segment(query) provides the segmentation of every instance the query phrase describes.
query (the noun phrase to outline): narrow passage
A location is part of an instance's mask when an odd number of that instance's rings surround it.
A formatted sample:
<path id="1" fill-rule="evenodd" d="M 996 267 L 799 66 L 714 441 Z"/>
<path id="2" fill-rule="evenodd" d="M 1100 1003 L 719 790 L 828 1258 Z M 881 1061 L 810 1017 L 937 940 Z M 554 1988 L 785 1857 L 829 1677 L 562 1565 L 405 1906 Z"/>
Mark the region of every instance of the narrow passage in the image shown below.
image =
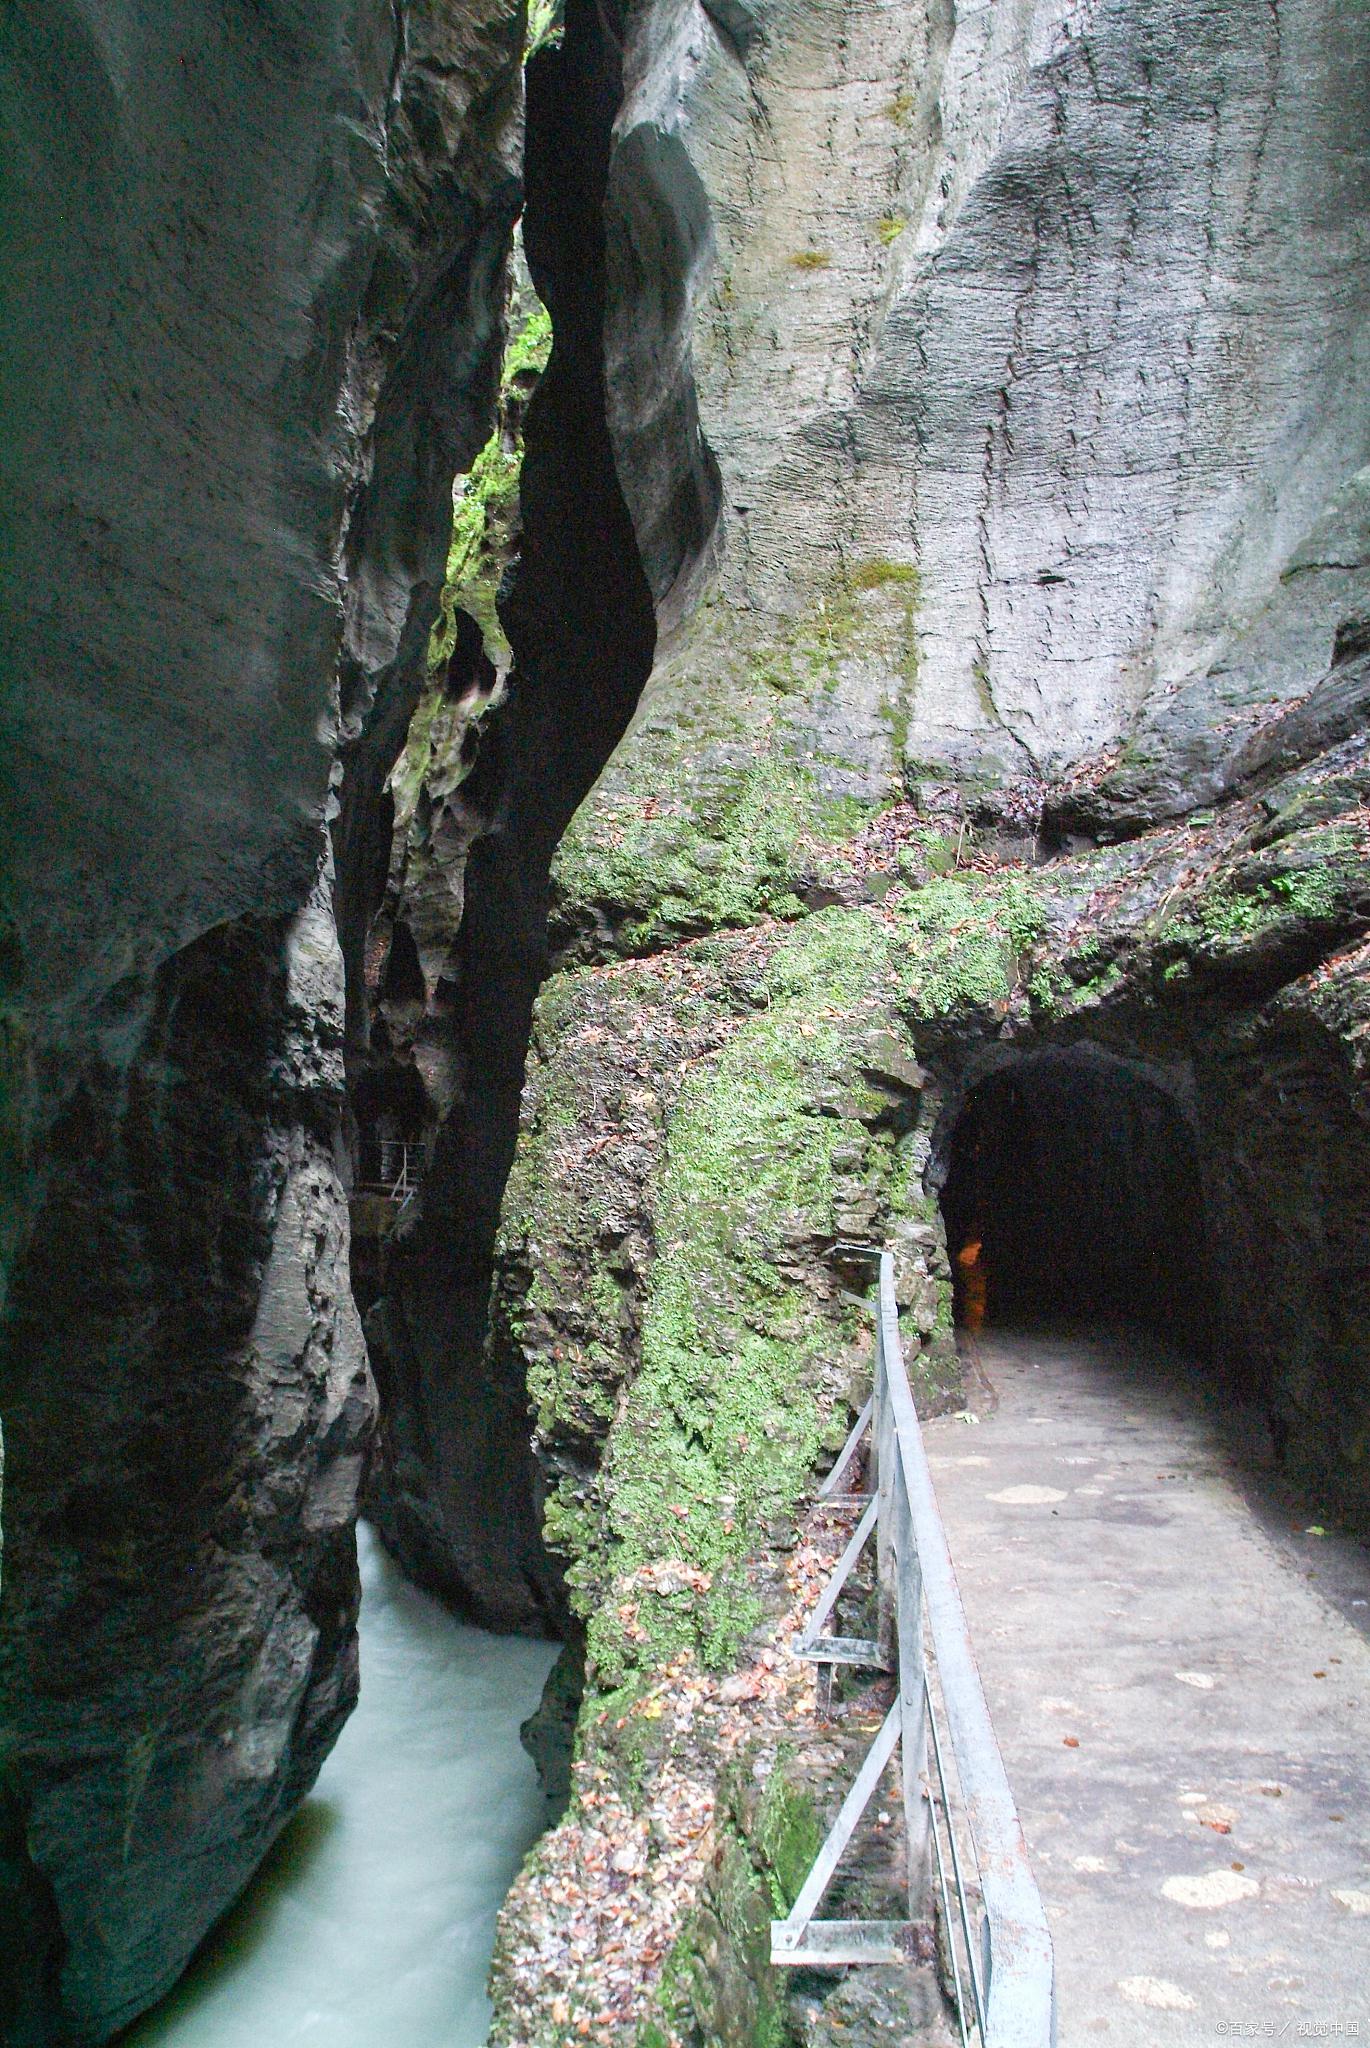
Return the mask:
<path id="1" fill-rule="evenodd" d="M 485 1986 L 498 1908 L 546 1814 L 533 1766 L 519 1744 L 519 1724 L 534 1708 L 555 1653 L 552 1646 L 465 1628 L 402 1578 L 368 1529 L 362 1531 L 361 1698 L 310 1798 L 243 1899 L 217 1930 L 176 1992 L 125 2038 L 135 2048 L 388 2048 L 480 2048 L 490 2025 Z"/>
<path id="2" fill-rule="evenodd" d="M 1006 1328 L 980 1335 L 983 1378 L 968 1396 L 979 1424 L 944 1416 L 925 1429 L 934 1477 L 987 1694 L 1057 1946 L 1061 2048 L 1104 2042 L 1139 2048 L 1245 2038 L 1370 2038 L 1370 1557 L 1350 1541 L 1307 1533 L 1319 1516 L 1289 1506 L 1215 1401 L 1203 1406 L 1203 1377 L 1139 1329 L 1107 1326 L 1084 1335 Z"/>

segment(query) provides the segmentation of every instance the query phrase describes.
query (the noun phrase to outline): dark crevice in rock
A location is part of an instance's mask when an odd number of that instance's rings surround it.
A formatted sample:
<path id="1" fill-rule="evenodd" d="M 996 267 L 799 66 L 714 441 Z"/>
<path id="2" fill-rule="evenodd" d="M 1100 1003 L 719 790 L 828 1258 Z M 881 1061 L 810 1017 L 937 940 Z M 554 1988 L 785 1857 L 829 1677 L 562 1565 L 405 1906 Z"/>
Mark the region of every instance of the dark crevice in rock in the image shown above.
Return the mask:
<path id="1" fill-rule="evenodd" d="M 349 1067 L 365 1052 L 369 1012 L 365 987 L 365 945 L 382 899 L 390 863 L 393 804 L 386 785 L 404 744 L 423 687 L 430 635 L 441 589 L 450 523 L 450 478 L 475 455 L 496 400 L 504 264 L 519 201 L 518 185 L 509 178 L 469 222 L 421 309 L 392 376 L 376 425 L 374 460 L 349 522 L 347 623 L 341 673 L 342 709 L 355 728 L 339 753 L 340 798 L 333 830 L 336 920 L 347 974 Z M 378 668 L 375 655 L 393 634 L 393 650 Z M 455 670 L 469 652 L 464 645 L 452 655 Z"/>
<path id="2" fill-rule="evenodd" d="M 559 1626 L 565 1608 L 558 1575 L 540 1536 L 540 1498 L 522 1376 L 485 1349 L 488 1289 L 501 1196 L 513 1156 L 533 1000 L 546 971 L 548 870 L 557 842 L 627 726 L 653 661 L 656 632 L 650 593 L 616 471 L 603 400 L 604 208 L 613 123 L 622 89 L 619 24 L 594 5 L 569 6 L 564 41 L 529 64 L 525 244 L 534 283 L 553 320 L 554 353 L 527 411 L 520 562 L 500 611 L 516 660 L 504 699 L 485 719 L 469 796 L 486 822 L 466 856 L 463 916 L 452 953 L 449 1019 L 456 1068 L 453 1107 L 436 1134 L 417 1222 L 392 1245 L 383 1292 L 367 1326 L 384 1415 L 370 1504 L 384 1537 L 412 1575 L 487 1622 L 502 1627 Z"/>

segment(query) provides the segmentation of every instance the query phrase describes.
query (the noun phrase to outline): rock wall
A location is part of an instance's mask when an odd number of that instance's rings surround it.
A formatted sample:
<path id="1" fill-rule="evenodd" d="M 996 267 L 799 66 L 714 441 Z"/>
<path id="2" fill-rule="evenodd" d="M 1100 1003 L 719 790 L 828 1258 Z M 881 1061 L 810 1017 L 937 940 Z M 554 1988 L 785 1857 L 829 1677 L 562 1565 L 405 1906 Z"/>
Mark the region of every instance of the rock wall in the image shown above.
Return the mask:
<path id="1" fill-rule="evenodd" d="M 375 1398 L 347 1281 L 343 1069 L 344 982 L 327 827 L 344 761 L 336 883 L 344 937 L 358 891 L 347 801 L 373 734 L 421 661 L 441 590 L 453 475 L 488 432 L 500 352 L 504 254 L 517 205 L 523 20 L 516 11 L 435 0 L 295 0 L 271 9 L 57 3 L 8 7 L 0 31 L 6 269 L 0 473 L 9 512 L 4 591 L 4 1182 L 8 1294 L 0 1399 L 7 1437 L 6 1584 L 0 1619 L 0 2034 L 18 2044 L 103 2040 L 164 1991 L 305 1794 L 356 1694 L 354 1514 Z"/>
<path id="2" fill-rule="evenodd" d="M 569 11 L 564 41 L 529 64 L 524 242 L 533 281 L 553 320 L 553 353 L 526 415 L 520 567 L 501 609 L 515 661 L 502 703 L 483 717 L 475 766 L 461 793 L 480 821 L 462 868 L 462 908 L 441 990 L 451 1062 L 450 1109 L 435 1137 L 418 1217 L 395 1245 L 384 1294 L 367 1323 L 384 1415 L 372 1506 L 387 1540 L 410 1570 L 495 1626 L 539 1627 L 561 1610 L 558 1575 L 542 1544 L 523 1381 L 504 1374 L 483 1347 L 493 1241 L 514 1146 L 532 1006 L 546 967 L 547 872 L 559 837 L 624 731 L 653 662 L 654 617 L 606 434 L 602 387 L 604 280 L 602 209 L 611 127 L 620 92 L 620 55 L 610 14 L 584 4 Z"/>
<path id="3" fill-rule="evenodd" d="M 455 806 L 450 931 L 426 896 L 422 999 L 435 1046 L 424 1086 L 436 1131 L 422 1204 L 396 1243 L 370 1330 L 387 1397 L 376 1511 L 412 1568 L 496 1621 L 530 1624 L 562 1601 L 536 1540 L 539 1475 L 525 1461 L 521 1386 L 486 1342 L 486 1287 L 542 944 L 543 871 L 580 793 L 600 779 L 560 846 L 552 878 L 553 957 L 587 963 L 735 924 L 860 901 L 872 834 L 899 800 L 1004 854 L 1130 834 L 1235 791 L 1272 723 L 1354 645 L 1365 603 L 1364 398 L 1350 367 L 1365 346 L 1364 143 L 1354 115 L 1366 41 L 1348 10 L 1098 6 L 967 16 L 899 4 L 704 8 L 657 0 L 622 19 L 570 8 L 565 46 L 534 66 L 528 255 L 557 329 L 551 369 L 527 419 L 522 555 L 501 609 L 518 661 L 505 699 L 482 717 Z M 657 659 L 628 744 L 608 755 L 647 678 L 654 629 Z M 466 1422 L 473 1407 L 502 1420 L 476 1444 Z"/>
<path id="4" fill-rule="evenodd" d="M 839 1232 L 905 1230 L 907 1303 L 930 1361 L 946 1363 L 947 1277 L 933 1199 L 962 1092 L 1003 1053 L 1086 1043 L 1184 1076 L 1227 1318 L 1290 1456 L 1353 1511 L 1365 1503 L 1365 858 L 1367 34 L 1347 0 L 1096 0 L 965 11 L 915 0 L 579 0 L 529 71 L 527 255 L 556 339 L 524 424 L 520 558 L 499 606 L 513 668 L 491 688 L 494 616 L 456 617 L 440 691 L 426 663 L 446 570 L 451 478 L 482 450 L 498 400 L 505 248 L 518 204 L 523 18 L 477 0 L 288 0 L 271 10 L 18 3 L 0 25 L 8 300 L 0 471 L 15 518 L 7 562 L 0 1174 L 9 1265 L 0 2024 L 15 2043 L 102 2039 L 162 1989 L 306 1788 L 351 1698 L 355 1585 L 349 1534 L 373 1397 L 343 1276 L 345 1167 L 386 1006 L 410 1016 L 425 1098 L 425 1183 L 367 1303 L 383 1415 L 369 1498 L 409 1570 L 501 1626 L 595 1619 L 588 1684 L 650 1748 L 652 1616 L 680 1677 L 678 1814 L 733 1814 L 718 1878 L 682 1877 L 671 1911 L 746 1920 L 777 1873 L 718 1773 L 796 1586 L 770 1563 L 840 1398 L 849 1313 L 826 1249 Z M 722 1941 L 710 1982 L 645 1985 L 661 2032 L 774 2024 L 773 1991 L 740 1987 Z M 427 777 L 423 860 L 395 773 L 420 705 L 450 721 L 451 781 Z M 717 1509 L 734 1446 L 756 1485 L 719 1556 L 695 1549 L 688 1483 Z M 523 1984 L 536 1872 L 509 1921 L 507 1984 Z M 605 1728 L 600 1768 L 634 1800 L 632 1742 Z M 554 961 L 523 1128 L 519 1104 L 535 999 Z M 565 2028 L 553 1988 L 520 2039 Z M 740 1184 L 765 1188 L 764 1216 L 737 1214 Z M 687 1742 L 697 1709 L 722 1747 Z"/>
<path id="5" fill-rule="evenodd" d="M 1365 809 L 1367 155 L 1362 106 L 1370 42 L 1356 9 L 1332 5 L 988 9 L 661 4 L 633 10 L 606 194 L 608 428 L 662 637 L 642 708 L 559 846 L 552 873 L 553 974 L 539 1002 L 518 1153 L 506 1195 L 487 1357 L 527 1376 L 547 1509 L 587 1659 L 567 1812 L 510 1897 L 497 1950 L 495 2039 L 554 2043 L 570 2026 L 673 2044 L 838 2038 L 843 2013 L 784 1998 L 756 1930 L 785 1886 L 762 1818 L 736 1805 L 733 1773 L 801 1798 L 803 1702 L 773 1719 L 806 1496 L 862 1348 L 834 1282 L 833 1240 L 876 1232 L 901 1244 L 909 1341 L 929 1399 L 952 1390 L 950 1274 L 937 1206 L 970 1090 L 1030 1067 L 1090 1074 L 1100 1132 L 1149 1131 L 1155 1180 L 1202 1230 L 1207 1257 L 1179 1276 L 1155 1233 L 1107 1277 L 1203 1348 L 1232 1397 L 1256 1403 L 1291 1479 L 1354 1526 L 1366 1525 L 1368 1152 L 1363 1052 L 1370 872 Z M 652 1902 L 650 1939 L 630 1957 L 616 1937 L 620 1893 Z M 861 1110 L 871 1035 L 902 1106 Z"/>
<path id="6" fill-rule="evenodd" d="M 1301 687 L 1326 661 L 1361 545 L 1347 539 L 1345 493 L 1366 457 L 1368 170 L 1362 117 L 1370 58 L 1359 10 L 1321 0 L 1276 6 L 1119 0 L 995 9 L 821 0 L 717 6 L 658 0 L 633 15 L 610 195 L 611 306 L 606 364 L 619 464 L 656 595 L 665 604 L 696 524 L 700 472 L 718 463 L 726 534 L 719 577 L 733 636 L 765 637 L 883 561 L 917 568 L 901 660 L 874 660 L 883 697 L 898 710 L 901 763 L 952 762 L 973 778 L 1051 772 L 1123 737 L 1140 705 L 1163 705 L 1177 685 L 1240 716 Z M 651 284 L 664 245 L 687 252 L 683 290 Z"/>
<path id="7" fill-rule="evenodd" d="M 863 1340 L 834 1246 L 848 1238 L 896 1245 L 911 1366 L 924 1406 L 957 1394 L 950 1270 L 938 1209 L 968 1099 L 987 1105 L 1038 1078 L 1037 1172 L 1020 1122 L 985 1138 L 981 1168 L 1011 1146 L 1011 1193 L 992 1222 L 997 1280 L 1050 1268 L 1070 1308 L 1148 1316 L 1206 1360 L 1223 1397 L 1262 1411 L 1287 1475 L 1327 1515 L 1367 1527 L 1369 1124 L 1363 1052 L 1370 898 L 1366 738 L 1329 715 L 1359 693 L 1351 663 L 1293 712 L 1275 715 L 1224 805 L 1122 842 L 1054 853 L 969 830 L 961 789 L 885 806 L 845 838 L 758 827 L 755 789 L 733 788 L 698 723 L 695 782 L 676 734 L 673 820 L 660 818 L 662 720 L 639 724 L 558 855 L 558 919 L 575 952 L 541 996 L 518 1156 L 506 1195 L 492 1345 L 523 1359 L 548 1497 L 544 1520 L 586 1640 L 585 1688 L 565 1822 L 540 1849 L 507 1907 L 498 1955 L 497 2038 L 554 2042 L 568 2012 L 625 2040 L 644 2017 L 681 2044 L 770 2038 L 786 2000 L 752 1924 L 780 1886 L 756 1821 L 739 1830 L 729 1788 L 737 1764 L 792 1798 L 807 1784 L 812 1702 L 781 1700 L 792 1575 L 814 1477 L 862 1394 Z M 666 1918 L 657 1946 L 627 1969 L 613 1951 L 615 1843 L 644 1828 L 638 1882 Z M 761 1869 L 761 1891 L 719 1914 L 717 1871 L 743 1853 Z M 946 1203 L 959 1251 L 991 1182 Z M 683 1784 L 693 1789 L 689 1855 L 670 1824 Z M 584 1957 L 574 1936 L 601 1922 L 603 1946 Z"/>

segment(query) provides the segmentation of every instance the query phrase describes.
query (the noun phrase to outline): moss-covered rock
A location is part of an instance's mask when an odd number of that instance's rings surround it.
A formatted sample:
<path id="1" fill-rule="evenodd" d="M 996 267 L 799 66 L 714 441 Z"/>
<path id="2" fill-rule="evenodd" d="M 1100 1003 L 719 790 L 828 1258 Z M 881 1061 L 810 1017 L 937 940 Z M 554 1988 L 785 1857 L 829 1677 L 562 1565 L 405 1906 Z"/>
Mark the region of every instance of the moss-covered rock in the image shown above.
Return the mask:
<path id="1" fill-rule="evenodd" d="M 1029 860 L 1023 833 L 982 843 L 968 827 L 965 790 L 943 807 L 933 783 L 896 802 L 887 706 L 853 722 L 861 653 L 759 649 L 744 637 L 705 674 L 696 636 L 572 828 L 559 857 L 553 922 L 564 965 L 543 990 L 494 1296 L 498 1339 L 522 1354 L 547 1490 L 545 1521 L 588 1652 L 569 1828 L 585 1830 L 613 1798 L 624 1815 L 653 1814 L 685 1783 L 710 1815 L 695 1864 L 649 1866 L 671 1901 L 622 2041 L 671 2048 L 835 2041 L 899 2003 L 891 1975 L 873 1973 L 842 2002 L 797 1998 L 769 1969 L 767 1927 L 806 1864 L 833 1767 L 776 1766 L 782 1735 L 731 1748 L 729 1704 L 785 1685 L 786 1561 L 814 1478 L 858 1395 L 868 1327 L 831 1253 L 840 1238 L 892 1245 L 910 1369 L 924 1409 L 960 1395 L 935 1153 L 972 1063 L 1082 1039 L 1166 1067 L 1194 1113 L 1208 1199 L 1245 1280 L 1260 1271 L 1264 1296 L 1238 1328 L 1291 1432 L 1291 1464 L 1326 1484 L 1329 1406 L 1342 1402 L 1333 1457 L 1348 1501 L 1367 1470 L 1364 1289 L 1353 1283 L 1308 1335 L 1308 1273 L 1356 1266 L 1347 1231 L 1365 1216 L 1366 1064 L 1367 793 L 1355 751 L 1265 777 L 1235 800 L 1130 840 Z M 511 1956 L 564 1878 L 573 1836 L 550 1838 L 508 1909 Z M 867 596 L 913 602 L 915 587 L 874 567 L 850 579 L 844 633 Z M 868 1912 L 888 1874 L 875 1868 L 845 1893 L 852 1912 Z M 848 725 L 845 746 L 821 743 L 825 703 Z M 588 2012 L 602 1989 L 588 1960 L 575 1981 Z M 776 1724 L 813 1736 L 796 1694 Z M 1316 1125 L 1337 1133 L 1324 1158 Z"/>
<path id="2" fill-rule="evenodd" d="M 871 911 L 832 909 L 800 924 L 696 943 L 662 959 L 558 976 L 543 1001 L 538 1041 L 554 1047 L 530 1077 L 525 1135 L 506 1201 L 501 1248 L 503 1325 L 523 1348 L 539 1443 L 550 1465 L 547 1540 L 567 1557 L 572 1602 L 588 1624 L 591 1684 L 605 1691 L 631 1684 L 687 1647 L 711 1668 L 727 1669 L 758 1617 L 744 1568 L 804 1493 L 820 1449 L 845 1411 L 857 1327 L 827 1255 L 834 1241 L 855 1231 L 879 1236 L 908 1190 L 908 1144 L 918 1126 L 923 1076 L 894 1008 L 900 984 L 887 928 Z"/>
<path id="3" fill-rule="evenodd" d="M 553 937 L 563 956 L 585 960 L 616 952 L 646 953 L 689 936 L 770 916 L 791 917 L 842 892 L 842 850 L 899 791 L 902 702 L 891 701 L 885 680 L 891 662 L 911 661 L 917 574 L 905 564 L 865 561 L 819 592 L 779 631 L 760 638 L 754 623 L 719 601 L 694 626 L 688 642 L 654 682 L 640 718 L 561 844 L 554 871 Z"/>
<path id="4" fill-rule="evenodd" d="M 523 456 L 523 420 L 529 398 L 546 366 L 553 345 L 550 315 L 537 299 L 520 262 L 516 267 L 509 311 L 509 334 L 503 360 L 495 428 L 465 475 L 458 478 L 454 489 L 452 530 L 440 614 L 430 647 L 430 668 L 440 669 L 452 651 L 457 610 L 465 611 L 480 624 L 490 658 L 499 669 L 508 667 L 511 652 L 496 607 L 500 584 L 518 545 L 519 485 Z"/>
<path id="5" fill-rule="evenodd" d="M 908 951 L 897 915 L 867 904 L 721 933 L 646 957 L 563 971 L 546 986 L 539 1008 L 520 1145 L 503 1209 L 494 1338 L 522 1354 L 547 1489 L 545 1536 L 559 1553 L 588 1654 L 570 1812 L 530 1865 L 508 1909 L 496 2009 L 521 2011 L 519 2041 L 555 2041 L 557 2025 L 606 1997 L 607 1973 L 587 1962 L 565 1992 L 548 1991 L 529 2020 L 531 1946 L 540 1915 L 566 1916 L 568 1859 L 585 1863 L 587 1831 L 661 1810 L 709 1811 L 708 1853 L 694 1870 L 644 1850 L 661 1937 L 620 2040 L 778 2045 L 792 2037 L 791 1982 L 769 1968 L 769 1918 L 785 1909 L 817 1844 L 816 1781 L 840 1795 L 840 1773 L 775 1768 L 781 1738 L 812 1727 L 808 1670 L 777 1651 L 797 1623 L 791 1573 L 802 1508 L 868 1383 L 872 1325 L 832 1247 L 838 1238 L 897 1239 L 912 1368 L 925 1388 L 947 1378 L 950 1281 L 936 1208 L 923 1185 L 933 1107 L 902 1014 Z M 773 1727 L 753 1766 L 737 1767 L 736 1742 Z"/>

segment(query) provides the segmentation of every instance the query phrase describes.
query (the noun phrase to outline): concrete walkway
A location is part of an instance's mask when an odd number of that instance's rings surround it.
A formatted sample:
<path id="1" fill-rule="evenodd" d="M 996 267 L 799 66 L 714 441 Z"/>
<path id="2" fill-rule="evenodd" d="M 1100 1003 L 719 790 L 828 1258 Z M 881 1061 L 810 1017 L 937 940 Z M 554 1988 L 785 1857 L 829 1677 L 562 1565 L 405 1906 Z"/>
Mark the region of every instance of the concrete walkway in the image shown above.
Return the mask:
<path id="1" fill-rule="evenodd" d="M 1344 1540 L 1303 1533 L 1320 1516 L 1291 1506 L 1234 1446 L 1231 1417 L 1220 1418 L 1192 1377 L 1137 1331 L 1089 1337 L 985 1332 L 978 1345 L 986 1382 L 971 1393 L 977 1423 L 945 1417 L 927 1425 L 928 1450 L 985 1685 L 1056 1943 L 1061 2044 L 1211 2044 L 1225 2039 L 1370 2040 L 1370 1557 Z"/>

